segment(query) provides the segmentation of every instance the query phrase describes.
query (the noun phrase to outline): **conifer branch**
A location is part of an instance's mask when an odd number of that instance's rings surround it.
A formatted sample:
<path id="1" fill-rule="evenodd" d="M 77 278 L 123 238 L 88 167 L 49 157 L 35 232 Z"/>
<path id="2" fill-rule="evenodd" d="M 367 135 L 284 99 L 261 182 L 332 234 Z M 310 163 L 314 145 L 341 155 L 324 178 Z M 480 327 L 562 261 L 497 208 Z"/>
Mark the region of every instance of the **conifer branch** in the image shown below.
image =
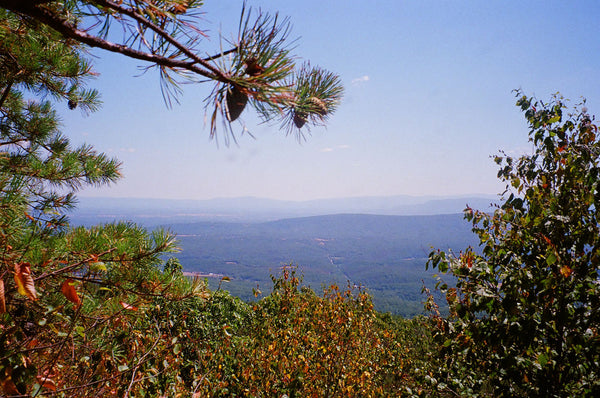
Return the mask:
<path id="1" fill-rule="evenodd" d="M 238 51 L 240 47 L 236 47 L 231 49 L 214 55 L 209 57 L 203 58 L 204 61 L 211 61 L 217 59 L 221 57 Z"/>
<path id="2" fill-rule="evenodd" d="M 0 6 L 23 15 L 31 17 L 49 26 L 60 33 L 64 36 L 75 40 L 91 47 L 96 47 L 109 51 L 122 54 L 132 58 L 150 62 L 158 65 L 170 68 L 179 68 L 193 72 L 213 80 L 225 82 L 231 82 L 227 76 L 207 62 L 187 50 L 187 56 L 193 55 L 192 60 L 180 60 L 134 49 L 129 46 L 112 42 L 79 29 L 73 24 L 66 19 L 59 16 L 47 9 L 42 7 L 37 7 L 34 2 L 30 1 L 0 0 Z M 177 47 L 186 48 L 171 37 L 173 41 L 178 43 Z M 104 3 L 108 7 L 109 2 L 104 0 L 99 3 Z M 154 25 L 158 34 L 161 29 Z M 162 32 L 167 36 L 162 36 L 167 40 L 168 33 Z M 200 64 L 209 70 L 200 67 L 196 64 Z"/>
<path id="3" fill-rule="evenodd" d="M 15 81 L 10 81 L 4 89 L 0 98 L 0 108 L 2 107 L 4 103 L 7 98 L 10 91 L 14 82 Z"/>
<path id="4" fill-rule="evenodd" d="M 166 31 L 131 8 L 127 8 L 109 0 L 97 0 L 98 4 L 103 5 L 109 8 L 129 16 L 144 26 L 148 27 L 178 49 L 184 54 L 197 63 L 201 65 L 218 77 L 220 81 L 226 82 L 230 80 L 219 70 L 205 60 L 199 57 L 195 54 L 186 46 L 182 44 L 174 38 Z"/>

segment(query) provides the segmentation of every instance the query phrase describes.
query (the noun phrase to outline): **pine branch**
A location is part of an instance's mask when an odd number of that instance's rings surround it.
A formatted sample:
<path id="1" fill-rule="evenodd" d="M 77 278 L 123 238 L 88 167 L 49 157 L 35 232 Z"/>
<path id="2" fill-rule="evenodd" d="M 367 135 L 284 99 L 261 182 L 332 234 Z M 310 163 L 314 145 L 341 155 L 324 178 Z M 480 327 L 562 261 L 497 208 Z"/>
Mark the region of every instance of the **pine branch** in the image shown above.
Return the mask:
<path id="1" fill-rule="evenodd" d="M 0 107 L 1 109 L 3 105 L 6 100 L 11 89 L 14 81 L 12 79 L 4 89 L 0 98 Z"/>
<path id="2" fill-rule="evenodd" d="M 236 47 L 229 50 L 214 55 L 203 59 L 205 61 L 211 61 L 217 59 L 221 57 L 238 51 L 239 49 L 240 48 Z"/>
<path id="3" fill-rule="evenodd" d="M 127 56 L 133 58 L 153 63 L 162 66 L 174 69 L 183 69 L 195 73 L 213 80 L 227 83 L 231 81 L 230 78 L 201 58 L 188 51 L 188 56 L 193 55 L 192 60 L 180 60 L 134 49 L 126 45 L 114 43 L 100 37 L 90 34 L 83 30 L 78 29 L 74 24 L 45 8 L 36 6 L 35 2 L 30 0 L 26 1 L 16 0 L 0 0 L 0 6 L 10 10 L 35 19 L 49 26 L 60 33 L 64 36 L 75 40 L 91 47 L 95 47 Z M 177 43 L 177 47 L 185 47 L 163 31 L 165 40 L 168 40 L 166 35 L 173 41 Z M 104 3 L 108 7 L 110 3 L 105 0 L 101 0 L 100 3 Z M 155 25 L 154 26 L 159 34 L 160 28 Z M 204 69 L 196 64 L 203 65 Z M 114 7 L 119 7 L 115 3 Z"/>
<path id="4" fill-rule="evenodd" d="M 184 54 L 210 71 L 215 75 L 218 76 L 220 81 L 228 81 L 228 78 L 218 69 L 213 66 L 205 60 L 199 57 L 190 50 L 189 48 L 182 44 L 174 38 L 163 29 L 135 11 L 134 9 L 124 7 L 109 0 L 97 0 L 98 4 L 103 5 L 109 8 L 129 16 L 144 26 L 148 27 L 178 49 Z"/>

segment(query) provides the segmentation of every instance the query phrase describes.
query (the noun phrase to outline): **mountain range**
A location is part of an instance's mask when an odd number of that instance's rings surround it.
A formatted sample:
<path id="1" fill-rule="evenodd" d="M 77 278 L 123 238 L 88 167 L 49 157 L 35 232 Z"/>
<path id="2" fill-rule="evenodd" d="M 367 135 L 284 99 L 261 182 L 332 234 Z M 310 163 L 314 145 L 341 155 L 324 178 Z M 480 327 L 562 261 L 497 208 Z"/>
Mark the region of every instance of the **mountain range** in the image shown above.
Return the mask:
<path id="1" fill-rule="evenodd" d="M 122 220 L 134 221 L 149 228 L 164 227 L 176 233 L 182 250 L 177 256 L 187 274 L 205 277 L 212 289 L 223 288 L 246 300 L 253 300 L 257 291 L 268 294 L 271 287 L 271 276 L 279 273 L 282 266 L 292 264 L 298 266 L 305 283 L 317 291 L 330 284 L 361 286 L 369 291 L 378 310 L 410 317 L 423 312 L 423 285 L 431 288 L 435 285 L 434 272 L 425 270 L 428 254 L 435 249 L 458 251 L 477 244 L 476 238 L 461 212 L 466 206 L 486 210 L 492 209 L 493 197 L 432 198 L 401 197 L 332 199 L 306 202 L 294 202 L 252 198 L 220 199 L 200 201 L 188 201 L 145 199 L 82 199 L 77 211 L 71 215 L 72 223 L 86 225 Z M 229 282 L 221 282 L 224 275 Z"/>
<path id="2" fill-rule="evenodd" d="M 287 201 L 252 197 L 230 198 L 219 198 L 203 200 L 148 199 L 130 198 L 98 198 L 86 197 L 80 198 L 76 211 L 71 216 L 73 223 L 88 225 L 126 219 L 148 226 L 202 221 L 252 222 L 267 221 L 288 218 L 335 214 L 415 215 L 431 215 L 461 213 L 467 205 L 480 210 L 490 210 L 492 203 L 497 202 L 497 195 L 478 195 L 455 197 L 413 196 L 364 197 L 325 199 L 302 201 Z"/>

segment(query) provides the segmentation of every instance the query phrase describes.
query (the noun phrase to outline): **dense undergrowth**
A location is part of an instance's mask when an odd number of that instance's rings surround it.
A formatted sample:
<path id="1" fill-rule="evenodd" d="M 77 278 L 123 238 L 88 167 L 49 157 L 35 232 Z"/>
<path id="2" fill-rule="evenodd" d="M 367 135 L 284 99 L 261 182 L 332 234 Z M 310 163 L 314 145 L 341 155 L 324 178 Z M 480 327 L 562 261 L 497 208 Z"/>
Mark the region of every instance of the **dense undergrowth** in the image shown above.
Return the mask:
<path id="1" fill-rule="evenodd" d="M 186 278 L 177 270 L 146 270 L 142 284 L 154 287 L 142 299 L 128 300 L 127 289 L 88 289 L 76 292 L 80 304 L 70 303 L 67 294 L 54 294 L 40 302 L 22 301 L 10 303 L 12 322 L 6 322 L 9 314 L 4 314 L 3 343 L 4 392 L 9 396 L 129 396 L 133 397 L 280 396 L 345 396 L 349 397 L 431 395 L 427 386 L 427 366 L 431 363 L 432 325 L 427 318 L 405 319 L 375 312 L 368 294 L 358 288 L 329 286 L 321 296 L 302 285 L 296 267 L 284 267 L 279 275 L 273 278 L 273 293 L 256 302 L 246 303 L 222 290 L 209 291 L 203 282 Z M 114 296 L 116 290 L 121 290 L 118 298 Z"/>
<path id="2" fill-rule="evenodd" d="M 329 286 L 321 296 L 303 285 L 295 267 L 284 267 L 279 275 L 273 278 L 273 292 L 257 302 L 245 303 L 222 290 L 211 292 L 206 290 L 179 300 L 157 299 L 129 315 L 139 318 L 140 330 L 156 327 L 162 338 L 172 345 L 165 353 L 137 368 L 139 381 L 130 392 L 135 396 L 215 396 L 348 396 L 392 396 L 429 395 L 423 367 L 431 361 L 432 326 L 427 318 L 404 319 L 376 312 L 368 294 L 358 288 Z M 175 273 L 172 278 L 181 278 Z"/>
<path id="3" fill-rule="evenodd" d="M 491 214 L 467 208 L 465 215 L 472 223 L 481 248 L 456 253 L 432 252 L 429 265 L 457 283 L 437 285 L 448 305 L 448 315 L 442 316 L 432 294 L 426 303 L 433 316 L 405 319 L 375 312 L 370 296 L 359 287 L 327 286 L 320 295 L 303 285 L 297 268 L 289 266 L 273 277 L 272 292 L 256 302 L 246 303 L 222 290 L 209 291 L 204 280 L 184 278 L 176 259 L 164 261 L 164 256 L 177 250 L 175 238 L 168 231 L 149 231 L 127 222 L 72 229 L 64 215 L 75 205 L 75 193 L 82 187 L 112 183 L 120 178 L 120 163 L 84 144 L 74 148 L 62 133 L 56 104 L 93 112 L 99 105 L 98 92 L 86 88 L 86 80 L 93 75 L 77 25 L 87 15 L 106 22 L 131 16 L 141 23 L 125 43 L 136 43 L 149 26 L 171 44 L 174 39 L 153 23 L 179 30 L 190 26 L 178 19 L 190 7 L 200 8 L 203 2 L 186 0 L 68 1 L 0 1 L 0 167 L 0 393 L 6 397 L 346 397 L 432 396 L 501 397 L 600 397 L 600 142 L 596 123 L 583 104 L 570 109 L 558 94 L 547 103 L 517 93 L 517 103 L 528 122 L 532 153 L 515 159 L 503 153 L 495 158 L 506 187 L 501 205 Z M 236 77 L 206 73 L 218 82 L 212 96 L 216 113 L 227 95 L 249 99 L 259 112 L 267 110 L 255 101 L 262 100 L 279 111 L 264 116 L 284 115 L 284 127 L 322 121 L 336 107 L 342 91 L 336 76 L 316 68 L 309 79 L 303 66 L 293 96 L 287 84 L 271 87 L 268 80 L 283 75 L 292 60 L 273 40 L 281 26 L 261 14 L 252 29 L 245 18 L 240 43 L 233 49 Z M 257 60 L 269 61 L 275 53 L 283 63 L 262 70 Z M 172 64 L 173 59 L 162 59 L 163 65 L 197 68 L 197 62 Z M 44 24 L 44 20 L 67 31 L 68 38 Z M 108 25 L 99 22 L 100 35 L 107 34 Z M 222 111 L 231 122 L 233 113 Z M 282 99 L 288 112 L 279 109 Z"/>

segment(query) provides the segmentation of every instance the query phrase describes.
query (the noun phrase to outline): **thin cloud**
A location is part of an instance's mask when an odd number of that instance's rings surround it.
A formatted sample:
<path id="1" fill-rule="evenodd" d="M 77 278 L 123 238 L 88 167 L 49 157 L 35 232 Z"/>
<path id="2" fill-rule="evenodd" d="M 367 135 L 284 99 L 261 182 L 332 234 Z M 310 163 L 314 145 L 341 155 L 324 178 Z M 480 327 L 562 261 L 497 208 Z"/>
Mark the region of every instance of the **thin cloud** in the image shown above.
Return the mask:
<path id="1" fill-rule="evenodd" d="M 368 82 L 370 79 L 368 75 L 365 75 L 354 79 L 350 82 L 354 85 L 356 85 Z"/>
<path id="2" fill-rule="evenodd" d="M 339 149 L 346 149 L 350 148 L 350 146 L 346 144 L 341 144 L 343 145 L 339 145 L 334 148 L 330 147 L 326 147 L 321 149 L 320 152 L 324 152 L 326 153 L 335 151 Z"/>

